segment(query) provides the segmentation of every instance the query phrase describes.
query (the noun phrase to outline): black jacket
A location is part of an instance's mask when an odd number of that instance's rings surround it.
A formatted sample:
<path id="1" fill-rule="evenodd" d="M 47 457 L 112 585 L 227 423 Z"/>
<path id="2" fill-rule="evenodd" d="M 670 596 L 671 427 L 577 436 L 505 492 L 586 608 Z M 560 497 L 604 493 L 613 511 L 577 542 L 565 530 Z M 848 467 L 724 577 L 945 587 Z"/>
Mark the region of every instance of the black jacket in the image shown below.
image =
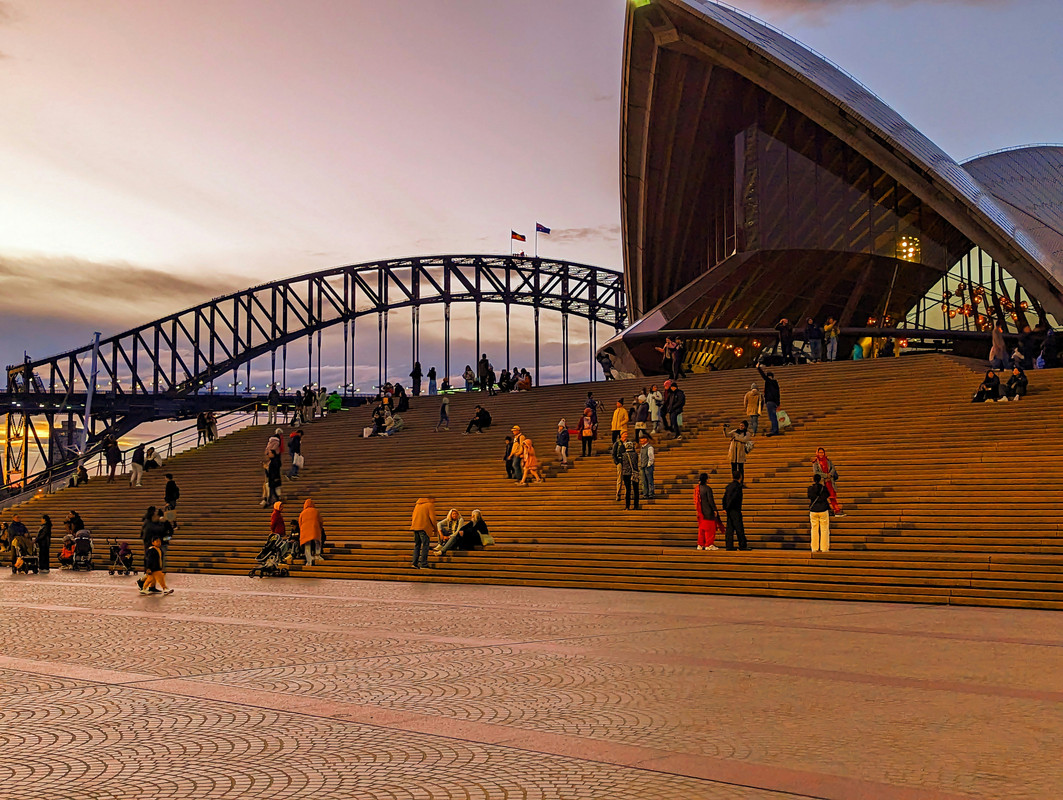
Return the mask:
<path id="1" fill-rule="evenodd" d="M 1021 397 L 1027 395 L 1028 379 L 1024 372 L 1017 375 L 1012 375 L 1009 379 L 1007 385 L 1009 392 Z"/>
<path id="2" fill-rule="evenodd" d="M 807 497 L 809 501 L 809 511 L 818 513 L 829 511 L 829 490 L 821 483 L 817 484 L 813 483 L 807 490 Z"/>
<path id="3" fill-rule="evenodd" d="M 479 427 L 488 427 L 491 425 L 492 419 L 490 414 L 486 409 L 482 409 L 474 415 L 473 422 Z"/>
<path id="4" fill-rule="evenodd" d="M 146 551 L 146 571 L 151 572 L 163 570 L 163 561 L 161 551 L 154 546 L 150 546 Z"/>
<path id="5" fill-rule="evenodd" d="M 711 488 L 708 484 L 699 484 L 699 501 L 703 519 L 712 520 L 719 518 L 719 512 L 715 503 L 713 492 Z"/>
<path id="6" fill-rule="evenodd" d="M 723 496 L 722 503 L 723 509 L 728 512 L 742 510 L 743 496 L 743 489 L 741 484 L 737 481 L 732 481 L 726 488 Z"/>
<path id="7" fill-rule="evenodd" d="M 778 381 L 773 377 L 769 377 L 759 365 L 757 368 L 765 383 L 764 394 L 764 398 L 765 402 L 773 402 L 777 405 L 781 404 L 781 395 Z"/>
<path id="8" fill-rule="evenodd" d="M 289 436 L 289 452 L 293 455 L 301 453 L 301 444 L 302 436 L 300 435 Z"/>
<path id="9" fill-rule="evenodd" d="M 671 399 L 671 402 L 668 406 L 668 412 L 677 414 L 682 412 L 685 406 L 685 394 L 682 389 L 676 388 L 670 390 L 669 395 Z"/>
<path id="10" fill-rule="evenodd" d="M 620 465 L 623 460 L 623 454 L 626 449 L 626 442 L 618 438 L 611 448 L 611 452 L 614 464 Z"/>
<path id="11" fill-rule="evenodd" d="M 165 486 L 164 499 L 167 505 L 175 507 L 180 496 L 180 491 L 176 483 L 173 479 L 167 481 Z"/>
<path id="12" fill-rule="evenodd" d="M 132 455 L 131 459 L 131 463 L 135 465 L 143 466 L 145 462 L 145 448 L 143 444 L 137 446 Z"/>

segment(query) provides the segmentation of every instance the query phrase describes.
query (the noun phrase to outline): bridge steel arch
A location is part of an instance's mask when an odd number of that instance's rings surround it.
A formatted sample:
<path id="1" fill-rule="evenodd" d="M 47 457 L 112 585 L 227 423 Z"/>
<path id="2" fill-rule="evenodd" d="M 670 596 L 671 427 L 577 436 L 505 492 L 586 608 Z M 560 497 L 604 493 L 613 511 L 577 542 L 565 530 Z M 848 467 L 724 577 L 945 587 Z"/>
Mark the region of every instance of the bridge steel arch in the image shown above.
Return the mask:
<path id="1" fill-rule="evenodd" d="M 343 323 L 345 373 L 354 348 L 355 320 L 376 315 L 379 348 L 378 385 L 387 378 L 389 314 L 410 308 L 414 361 L 419 359 L 419 310 L 426 305 L 444 305 L 445 374 L 449 374 L 450 308 L 453 303 L 474 303 L 476 352 L 481 352 L 481 304 L 503 304 L 506 314 L 506 354 L 508 367 L 510 310 L 513 305 L 533 308 L 536 381 L 539 373 L 540 310 L 560 311 L 562 322 L 563 380 L 568 381 L 568 334 L 571 315 L 588 321 L 593 371 L 597 324 L 606 324 L 618 333 L 626 325 L 627 309 L 622 272 L 559 260 L 513 255 L 438 255 L 385 260 L 331 268 L 249 287 L 100 340 L 98 350 L 98 372 L 94 380 L 88 363 L 95 352 L 92 344 L 50 357 L 8 367 L 8 390 L 0 402 L 7 415 L 7 440 L 5 444 L 5 481 L 23 469 L 32 446 L 47 466 L 63 456 L 51 442 L 45 447 L 32 424 L 33 415 L 44 415 L 53 431 L 56 415 L 79 421 L 88 432 L 87 453 L 97 447 L 105 434 L 124 434 L 142 422 L 190 412 L 189 400 L 222 377 L 250 367 L 253 360 L 269 355 L 274 383 L 279 352 L 285 369 L 287 345 L 306 339 L 308 363 L 312 363 L 316 337 L 319 373 L 321 333 Z M 84 406 L 90 384 L 96 387 L 97 414 L 86 420 Z"/>

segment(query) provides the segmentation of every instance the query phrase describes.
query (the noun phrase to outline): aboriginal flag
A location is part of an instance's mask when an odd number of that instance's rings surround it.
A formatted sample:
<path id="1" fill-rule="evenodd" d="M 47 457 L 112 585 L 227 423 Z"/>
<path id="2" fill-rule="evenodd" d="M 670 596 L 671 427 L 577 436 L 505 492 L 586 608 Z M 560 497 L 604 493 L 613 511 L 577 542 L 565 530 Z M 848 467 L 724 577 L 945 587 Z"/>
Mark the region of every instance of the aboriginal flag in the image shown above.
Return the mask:
<path id="1" fill-rule="evenodd" d="M 521 242 L 526 242 L 527 240 L 526 236 L 523 235 L 511 230 L 511 239 Z"/>

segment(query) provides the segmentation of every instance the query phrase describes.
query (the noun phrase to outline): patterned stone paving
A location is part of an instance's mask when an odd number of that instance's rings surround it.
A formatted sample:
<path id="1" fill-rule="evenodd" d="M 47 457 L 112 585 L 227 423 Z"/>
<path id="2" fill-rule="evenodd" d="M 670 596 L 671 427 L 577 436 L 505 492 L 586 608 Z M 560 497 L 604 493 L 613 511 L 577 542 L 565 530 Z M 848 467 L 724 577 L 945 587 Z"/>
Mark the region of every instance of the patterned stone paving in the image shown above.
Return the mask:
<path id="1" fill-rule="evenodd" d="M 472 586 L 173 576 L 174 596 L 140 597 L 129 579 L 55 572 L 48 576 L 0 576 L 0 800 L 176 798 L 641 798 L 1063 798 L 1063 613 Z"/>

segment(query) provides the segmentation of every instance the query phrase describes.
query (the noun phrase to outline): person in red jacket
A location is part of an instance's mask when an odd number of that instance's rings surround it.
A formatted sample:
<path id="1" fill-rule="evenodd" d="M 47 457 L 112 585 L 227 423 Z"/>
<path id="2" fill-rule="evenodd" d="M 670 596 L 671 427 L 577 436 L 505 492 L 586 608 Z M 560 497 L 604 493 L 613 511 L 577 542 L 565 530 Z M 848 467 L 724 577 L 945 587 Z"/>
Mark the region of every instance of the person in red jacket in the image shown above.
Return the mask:
<path id="1" fill-rule="evenodd" d="M 273 504 L 273 509 L 270 520 L 270 532 L 283 539 L 285 536 L 286 529 L 283 514 L 283 504 L 280 500 Z"/>

